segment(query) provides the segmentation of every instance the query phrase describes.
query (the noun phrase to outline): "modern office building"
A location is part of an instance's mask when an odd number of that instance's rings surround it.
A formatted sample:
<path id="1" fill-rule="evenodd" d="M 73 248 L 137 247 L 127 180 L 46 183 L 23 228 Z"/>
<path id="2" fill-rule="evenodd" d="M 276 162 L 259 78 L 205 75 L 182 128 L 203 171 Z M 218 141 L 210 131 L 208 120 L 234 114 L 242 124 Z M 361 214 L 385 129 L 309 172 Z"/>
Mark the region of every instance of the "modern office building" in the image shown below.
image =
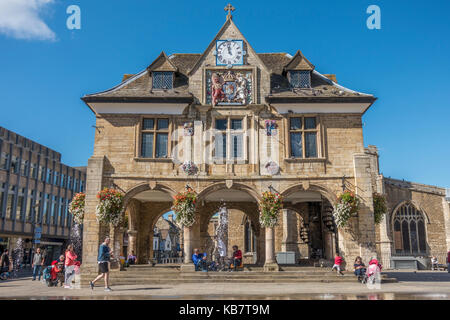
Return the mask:
<path id="1" fill-rule="evenodd" d="M 47 251 L 47 259 L 52 259 L 58 255 L 69 238 L 72 224 L 72 217 L 68 211 L 69 203 L 75 194 L 85 190 L 86 172 L 86 167 L 74 168 L 61 163 L 61 154 L 51 149 L 4 128 L 0 126 L 0 252 L 7 248 L 11 251 L 15 249 L 19 240 L 23 240 L 25 263 L 29 259 L 32 246 L 42 246 Z"/>

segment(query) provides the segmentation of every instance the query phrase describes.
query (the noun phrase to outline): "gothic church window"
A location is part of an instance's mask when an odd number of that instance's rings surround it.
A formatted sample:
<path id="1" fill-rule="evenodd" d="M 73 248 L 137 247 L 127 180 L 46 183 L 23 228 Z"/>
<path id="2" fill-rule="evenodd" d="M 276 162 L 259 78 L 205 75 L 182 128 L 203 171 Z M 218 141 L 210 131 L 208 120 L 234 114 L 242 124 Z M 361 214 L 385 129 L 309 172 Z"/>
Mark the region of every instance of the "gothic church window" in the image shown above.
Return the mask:
<path id="1" fill-rule="evenodd" d="M 425 254 L 427 251 L 426 239 L 425 222 L 423 214 L 413 205 L 410 203 L 404 203 L 395 213 L 393 222 L 394 242 L 395 254 L 408 255 Z"/>
<path id="2" fill-rule="evenodd" d="M 290 153 L 290 158 L 318 158 L 318 126 L 316 117 L 290 117 L 289 122 Z"/>
<path id="3" fill-rule="evenodd" d="M 167 158 L 169 148 L 168 144 L 169 136 L 169 118 L 144 118 L 142 124 L 141 149 L 141 156 L 145 158 Z"/>

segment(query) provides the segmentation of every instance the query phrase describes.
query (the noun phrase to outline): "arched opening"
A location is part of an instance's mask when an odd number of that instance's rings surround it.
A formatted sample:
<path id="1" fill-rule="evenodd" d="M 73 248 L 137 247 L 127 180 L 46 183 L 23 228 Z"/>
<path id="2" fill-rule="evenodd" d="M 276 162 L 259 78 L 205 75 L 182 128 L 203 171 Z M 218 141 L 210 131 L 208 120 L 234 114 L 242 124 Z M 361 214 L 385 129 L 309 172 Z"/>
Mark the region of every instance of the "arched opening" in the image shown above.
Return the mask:
<path id="1" fill-rule="evenodd" d="M 202 192 L 198 209 L 200 221 L 200 241 L 193 247 L 205 251 L 210 258 L 215 261 L 219 260 L 221 248 L 226 247 L 226 256 L 230 258 L 233 253 L 232 246 L 237 245 L 242 252 L 244 265 L 264 264 L 264 232 L 259 223 L 259 215 L 257 199 L 254 194 L 249 193 L 243 188 L 228 188 L 223 185 L 222 188 L 213 187 L 208 189 L 208 192 Z M 219 243 L 223 241 L 223 245 Z"/>
<path id="2" fill-rule="evenodd" d="M 397 207 L 393 214 L 392 219 L 393 232 L 395 255 L 411 255 L 415 256 L 427 254 L 427 246 L 425 222 L 426 217 L 414 204 L 407 202 Z"/>
<path id="3" fill-rule="evenodd" d="M 123 245 L 127 255 L 133 251 L 137 257 L 137 263 L 141 264 L 154 263 L 154 228 L 157 223 L 158 219 L 170 210 L 172 203 L 172 196 L 174 193 L 171 189 L 163 185 L 157 184 L 152 187 L 148 184 L 140 184 L 128 191 L 125 196 L 125 204 L 126 206 L 125 213 L 128 218 L 128 227 L 125 233 Z M 166 230 L 163 237 L 167 240 Z M 173 235 L 173 229 L 169 232 Z M 175 241 L 172 236 L 171 241 Z"/>
<path id="4" fill-rule="evenodd" d="M 306 190 L 301 186 L 293 186 L 282 193 L 284 200 L 284 207 L 282 219 L 283 237 L 281 248 L 281 252 L 295 252 L 295 263 L 304 264 L 311 264 L 320 259 L 324 259 L 331 260 L 338 249 L 338 241 L 335 223 L 332 214 L 332 204 L 335 200 L 333 194 L 329 192 L 324 188 L 319 186 L 311 186 Z"/>
<path id="5" fill-rule="evenodd" d="M 160 216 L 153 225 L 153 238 L 152 244 L 153 250 L 152 259 L 158 264 L 178 263 L 182 263 L 182 230 L 175 222 L 175 214 L 171 211 L 169 211 Z"/>

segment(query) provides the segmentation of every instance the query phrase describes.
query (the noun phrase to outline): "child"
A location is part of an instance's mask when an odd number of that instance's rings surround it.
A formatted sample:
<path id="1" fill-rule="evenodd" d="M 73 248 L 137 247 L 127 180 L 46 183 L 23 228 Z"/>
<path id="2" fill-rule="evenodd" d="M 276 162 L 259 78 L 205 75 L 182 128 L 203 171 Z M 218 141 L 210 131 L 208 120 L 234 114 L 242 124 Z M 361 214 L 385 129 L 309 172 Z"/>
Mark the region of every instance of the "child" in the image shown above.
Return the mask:
<path id="1" fill-rule="evenodd" d="M 343 261 L 343 258 L 339 255 L 338 251 L 337 253 L 336 251 L 334 264 L 331 271 L 333 271 L 335 269 L 337 270 L 337 274 L 344 275 L 342 271 L 341 270 L 341 265 Z"/>
<path id="2" fill-rule="evenodd" d="M 438 265 L 438 260 L 434 255 L 431 259 L 431 269 L 434 270 L 439 270 Z"/>
<path id="3" fill-rule="evenodd" d="M 371 284 L 375 284 L 375 282 L 381 283 L 381 272 L 382 266 L 378 261 L 377 259 L 372 259 L 369 263 L 369 267 L 367 268 L 366 275 L 367 281 Z"/>
<path id="4" fill-rule="evenodd" d="M 59 267 L 58 266 L 58 261 L 54 260 L 51 265 L 50 278 L 48 285 L 49 286 L 57 286 L 58 280 L 58 274 L 60 271 Z"/>
<path id="5" fill-rule="evenodd" d="M 65 279 L 63 278 L 65 277 L 64 270 L 64 265 L 65 259 L 64 255 L 60 255 L 59 259 L 57 264 L 59 271 L 57 274 L 58 281 L 61 287 L 63 286 L 64 282 Z"/>

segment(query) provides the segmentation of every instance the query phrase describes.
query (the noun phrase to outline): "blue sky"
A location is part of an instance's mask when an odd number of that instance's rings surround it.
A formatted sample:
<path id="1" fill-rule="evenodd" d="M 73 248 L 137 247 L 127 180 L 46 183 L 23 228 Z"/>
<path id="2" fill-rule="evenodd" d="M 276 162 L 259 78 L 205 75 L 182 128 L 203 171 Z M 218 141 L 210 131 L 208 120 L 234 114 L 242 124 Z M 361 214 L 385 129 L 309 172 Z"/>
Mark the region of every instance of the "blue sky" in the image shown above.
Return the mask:
<path id="1" fill-rule="evenodd" d="M 235 7 L 234 21 L 257 52 L 285 52 L 294 54 L 299 48 L 321 73 L 335 73 L 339 83 L 352 89 L 376 95 L 379 99 L 363 117 L 365 144 L 373 144 L 379 147 L 381 171 L 385 176 L 450 187 L 450 170 L 448 166 L 450 155 L 449 140 L 450 99 L 447 93 L 450 74 L 450 24 L 448 18 L 450 11 L 450 0 L 435 0 L 431 2 L 399 0 L 296 1 L 232 0 Z M 180 52 L 202 53 L 225 21 L 224 7 L 228 1 L 163 1 L 121 0 L 103 1 L 81 0 L 33 0 L 36 6 L 30 7 L 30 0 L 1 0 L 0 5 L 0 125 L 48 146 L 62 153 L 64 162 L 70 165 L 86 165 L 93 149 L 95 117 L 79 98 L 85 94 L 107 89 L 120 82 L 123 74 L 139 72 L 151 63 L 163 49 L 167 54 Z M 374 4 L 381 8 L 381 30 L 370 30 L 366 27 L 367 7 Z M 81 30 L 67 30 L 67 6 L 77 4 L 81 9 Z"/>

